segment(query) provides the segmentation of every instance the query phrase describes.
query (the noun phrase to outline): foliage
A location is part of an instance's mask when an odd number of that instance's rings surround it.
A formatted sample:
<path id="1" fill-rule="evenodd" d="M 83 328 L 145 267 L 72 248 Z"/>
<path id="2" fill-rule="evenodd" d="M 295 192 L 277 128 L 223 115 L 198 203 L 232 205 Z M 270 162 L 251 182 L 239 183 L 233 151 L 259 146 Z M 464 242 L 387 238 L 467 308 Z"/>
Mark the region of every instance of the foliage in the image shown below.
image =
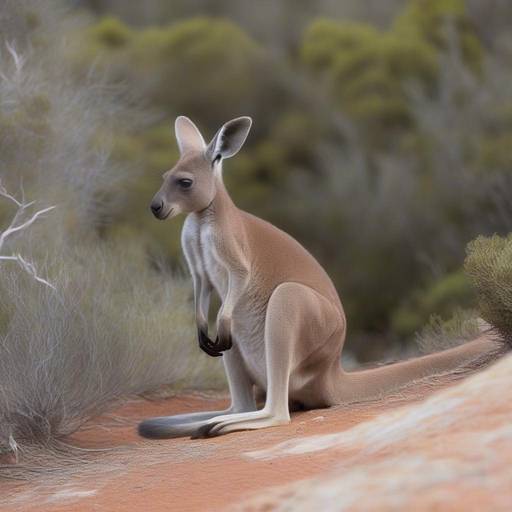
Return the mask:
<path id="1" fill-rule="evenodd" d="M 479 70 L 482 60 L 482 47 L 477 35 L 476 28 L 468 14 L 465 0 L 415 0 L 408 2 L 403 12 L 396 18 L 393 29 L 402 39 L 419 38 L 436 48 L 442 50 L 447 50 L 454 41 L 448 41 L 451 33 L 446 26 L 452 24 L 454 29 L 455 43 L 461 50 L 464 61 L 475 71 Z"/>
<path id="2" fill-rule="evenodd" d="M 260 51 L 256 42 L 229 21 L 211 18 L 197 18 L 163 27 L 154 27 L 139 31 L 131 30 L 119 20 L 107 18 L 90 28 L 87 36 L 93 55 L 103 48 L 108 52 L 105 56 L 107 63 L 114 63 L 117 78 L 128 79 L 139 86 L 146 99 L 162 106 L 174 114 L 179 108 L 193 117 L 204 117 L 208 112 L 208 120 L 214 118 L 218 123 L 224 116 L 241 111 L 259 91 L 252 77 L 257 73 L 260 65 Z"/>
<path id="3" fill-rule="evenodd" d="M 395 311 L 392 321 L 394 331 L 403 336 L 409 336 L 421 328 L 435 314 L 436 321 L 442 317 L 446 318 L 462 307 L 468 307 L 473 305 L 472 289 L 464 271 L 460 270 L 449 274 L 435 281 L 424 289 L 416 291 L 408 298 L 407 302 Z"/>
<path id="4" fill-rule="evenodd" d="M 90 35 L 92 40 L 96 41 L 101 46 L 107 48 L 116 49 L 124 46 L 128 44 L 132 38 L 133 32 L 122 22 L 118 19 L 111 17 L 104 17 L 98 24 L 91 28 Z"/>
<path id="5" fill-rule="evenodd" d="M 72 432 L 88 419 L 100 413 L 117 401 L 131 395 L 153 390 L 163 385 L 195 387 L 198 382 L 209 387 L 222 385 L 215 363 L 198 353 L 193 336 L 189 283 L 179 278 L 149 269 L 139 247 L 114 244 L 103 245 L 90 243 L 72 248 L 51 247 L 53 254 L 47 257 L 47 268 L 56 290 L 35 284 L 30 278 L 4 271 L 0 274 L 1 308 L 5 316 L 0 341 L 0 452 L 9 449 L 9 439 L 14 439 L 19 446 L 32 442 L 47 443 Z"/>
<path id="6" fill-rule="evenodd" d="M 483 319 L 496 328 L 505 337 L 509 339 L 512 333 L 512 236 L 502 237 L 495 235 L 491 237 L 478 237 L 469 244 L 467 250 L 467 257 L 465 263 L 465 269 L 476 291 L 480 313 Z"/>
<path id="7" fill-rule="evenodd" d="M 305 34 L 302 50 L 302 59 L 315 75 L 324 76 L 340 108 L 358 124 L 371 142 L 381 148 L 390 147 L 392 137 L 396 137 L 394 130 L 412 129 L 414 125 L 408 91 L 413 86 L 419 87 L 429 94 L 434 94 L 438 84 L 440 51 L 447 51 L 451 44 L 461 48 L 463 61 L 473 70 L 479 69 L 482 57 L 481 45 L 465 12 L 463 0 L 416 0 L 408 3 L 403 12 L 397 17 L 390 30 L 381 31 L 368 24 L 343 21 L 319 20 L 313 23 Z M 450 37 L 452 24 L 454 28 L 455 37 Z"/>
<path id="8" fill-rule="evenodd" d="M 417 80 L 426 84 L 432 83 L 436 75 L 437 58 L 435 50 L 420 37 L 404 38 L 392 32 L 383 33 L 370 26 L 348 22 L 342 23 L 325 20 L 319 20 L 311 26 L 305 36 L 302 52 L 303 61 L 316 73 L 326 74 L 341 108 L 357 121 L 365 122 L 368 128 L 383 125 L 389 127 L 409 126 L 410 120 L 404 86 L 409 80 Z"/>
<path id="9" fill-rule="evenodd" d="M 441 316 L 433 314 L 427 323 L 416 336 L 416 340 L 422 353 L 432 353 L 437 351 L 451 348 L 476 338 L 480 332 L 480 325 L 475 311 L 471 310 L 456 309 L 452 317 L 447 320 L 443 320 Z"/>

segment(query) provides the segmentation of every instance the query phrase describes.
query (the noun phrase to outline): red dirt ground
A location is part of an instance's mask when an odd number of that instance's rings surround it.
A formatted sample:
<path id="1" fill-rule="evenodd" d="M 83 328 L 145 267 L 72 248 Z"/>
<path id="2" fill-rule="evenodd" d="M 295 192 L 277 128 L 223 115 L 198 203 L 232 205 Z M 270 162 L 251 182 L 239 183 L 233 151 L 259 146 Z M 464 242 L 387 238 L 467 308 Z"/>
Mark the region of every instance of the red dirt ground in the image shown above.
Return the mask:
<path id="1" fill-rule="evenodd" d="M 36 509 L 41 512 L 134 511 L 145 510 L 158 511 L 214 511 L 221 510 L 269 487 L 299 480 L 322 473 L 339 463 L 339 452 L 322 452 L 313 456 L 298 457 L 293 460 L 256 461 L 245 457 L 243 453 L 264 449 L 286 440 L 309 435 L 342 431 L 377 414 L 382 409 L 376 405 L 346 412 L 342 408 L 295 413 L 291 425 L 254 432 L 241 432 L 205 440 L 175 439 L 160 441 L 144 440 L 137 436 L 134 426 L 143 418 L 154 416 L 223 408 L 227 405 L 227 400 L 217 397 L 193 394 L 156 402 L 138 400 L 125 405 L 115 412 L 115 425 L 111 416 L 98 418 L 71 437 L 70 442 L 85 448 L 123 448 L 118 452 L 108 453 L 105 461 L 94 462 L 98 467 L 94 476 L 86 469 L 82 475 L 75 473 L 57 484 L 33 482 L 10 488 L 17 500 L 0 509 L 4 512 Z"/>
<path id="2" fill-rule="evenodd" d="M 112 449 L 88 453 L 88 463 L 73 463 L 66 469 L 20 484 L 2 483 L 1 512 L 32 510 L 44 512 L 218 511 L 232 509 L 264 512 L 272 510 L 294 511 L 301 510 L 371 511 L 412 510 L 512 510 L 512 411 L 509 403 L 512 362 L 511 357 L 497 365 L 454 386 L 441 390 L 418 389 L 381 404 L 294 413 L 291 425 L 257 431 L 242 432 L 205 440 L 180 439 L 153 441 L 139 438 L 135 431 L 136 423 L 146 417 L 221 408 L 228 402 L 225 398 L 212 395 L 189 394 L 157 402 L 138 400 L 126 404 L 112 414 L 93 420 L 68 441 L 87 449 Z"/>

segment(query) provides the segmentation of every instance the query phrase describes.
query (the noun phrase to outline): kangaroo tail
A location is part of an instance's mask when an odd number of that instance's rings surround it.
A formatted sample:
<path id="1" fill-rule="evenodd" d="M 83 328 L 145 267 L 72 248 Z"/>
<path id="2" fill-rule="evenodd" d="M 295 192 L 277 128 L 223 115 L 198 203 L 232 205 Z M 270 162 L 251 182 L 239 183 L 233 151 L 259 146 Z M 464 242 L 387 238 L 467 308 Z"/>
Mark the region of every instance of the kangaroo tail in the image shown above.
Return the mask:
<path id="1" fill-rule="evenodd" d="M 474 340 L 457 347 L 420 357 L 408 360 L 361 371 L 347 372 L 341 371 L 341 376 L 332 380 L 335 387 L 333 394 L 337 403 L 351 403 L 377 399 L 417 381 L 429 380 L 432 384 L 453 381 L 492 363 L 511 349 L 510 345 L 498 337 L 490 334 L 485 334 Z"/>

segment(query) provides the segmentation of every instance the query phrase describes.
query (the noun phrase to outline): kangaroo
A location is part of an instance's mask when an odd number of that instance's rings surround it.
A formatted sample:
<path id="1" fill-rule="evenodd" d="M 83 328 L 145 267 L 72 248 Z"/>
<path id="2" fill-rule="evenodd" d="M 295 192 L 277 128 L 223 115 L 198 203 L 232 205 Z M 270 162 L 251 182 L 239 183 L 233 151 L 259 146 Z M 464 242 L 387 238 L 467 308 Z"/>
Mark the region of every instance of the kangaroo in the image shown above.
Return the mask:
<path id="1" fill-rule="evenodd" d="M 212 357 L 222 356 L 231 396 L 231 405 L 227 410 L 202 412 L 149 419 L 139 424 L 139 435 L 150 438 L 167 438 L 190 435 L 194 438 L 220 435 L 235 431 L 276 426 L 290 422 L 290 403 L 311 409 L 377 398 L 417 379 L 453 371 L 487 354 L 499 352 L 501 342 L 482 337 L 458 347 L 394 364 L 353 372 L 344 372 L 341 363 L 341 355 L 346 333 L 346 319 L 342 305 L 331 279 L 312 255 L 293 238 L 273 225 L 236 207 L 223 183 L 222 170 L 223 160 L 234 156 L 244 144 L 253 122 L 250 117 L 239 117 L 224 124 L 208 145 L 193 122 L 185 116 L 176 118 L 175 129 L 180 155 L 178 163 L 163 175 L 163 184 L 152 200 L 151 209 L 156 218 L 163 220 L 187 213 L 182 232 L 182 247 L 193 281 L 199 347 Z M 210 298 L 213 291 L 221 298 L 221 305 L 217 316 L 215 341 L 208 335 L 208 314 Z M 258 411 L 255 399 L 255 388 L 264 391 L 266 396 L 264 407 Z"/>

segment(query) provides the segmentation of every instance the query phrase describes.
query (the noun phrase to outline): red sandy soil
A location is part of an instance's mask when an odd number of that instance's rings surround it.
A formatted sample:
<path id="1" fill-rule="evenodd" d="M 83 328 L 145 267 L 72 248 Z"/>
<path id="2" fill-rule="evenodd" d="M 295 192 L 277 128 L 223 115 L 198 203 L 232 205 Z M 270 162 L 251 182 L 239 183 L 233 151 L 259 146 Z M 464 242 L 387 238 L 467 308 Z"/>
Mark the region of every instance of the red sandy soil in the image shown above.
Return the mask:
<path id="1" fill-rule="evenodd" d="M 128 403 L 115 412 L 115 423 L 111 415 L 98 418 L 73 435 L 69 442 L 85 448 L 123 448 L 117 452 L 107 453 L 105 462 L 99 461 L 94 476 L 88 471 L 70 476 L 56 484 L 34 481 L 9 489 L 17 499 L 12 503 L 1 507 L 2 512 L 36 510 L 41 512 L 134 511 L 217 511 L 239 502 L 272 486 L 292 482 L 321 473 L 338 464 L 340 453 L 328 452 L 288 460 L 256 461 L 244 456 L 245 452 L 265 449 L 283 441 L 313 434 L 339 432 L 375 415 L 381 408 L 376 405 L 349 411 L 337 408 L 296 413 L 290 425 L 257 431 L 235 433 L 210 439 L 192 440 L 187 438 L 158 441 L 140 439 L 136 433 L 136 425 L 142 418 L 226 407 L 228 400 L 219 397 L 191 394 L 156 402 L 139 400 Z M 120 461 L 121 466 L 112 471 L 111 466 Z"/>
<path id="2" fill-rule="evenodd" d="M 78 463 L 56 475 L 45 475 L 21 484 L 1 483 L 1 512 L 32 510 L 44 512 L 131 511 L 215 511 L 232 509 L 265 511 L 276 510 L 512 510 L 512 426 L 512 415 L 509 401 L 512 358 L 496 369 L 492 368 L 463 382 L 435 392 L 423 389 L 386 403 L 295 413 L 290 425 L 256 431 L 235 433 L 210 439 L 192 440 L 187 438 L 156 441 L 140 439 L 134 430 L 138 421 L 146 417 L 226 407 L 227 399 L 212 395 L 189 394 L 157 402 L 138 400 L 126 404 L 112 414 L 93 420 L 68 441 L 84 448 L 113 448 L 89 454 L 91 462 Z"/>

